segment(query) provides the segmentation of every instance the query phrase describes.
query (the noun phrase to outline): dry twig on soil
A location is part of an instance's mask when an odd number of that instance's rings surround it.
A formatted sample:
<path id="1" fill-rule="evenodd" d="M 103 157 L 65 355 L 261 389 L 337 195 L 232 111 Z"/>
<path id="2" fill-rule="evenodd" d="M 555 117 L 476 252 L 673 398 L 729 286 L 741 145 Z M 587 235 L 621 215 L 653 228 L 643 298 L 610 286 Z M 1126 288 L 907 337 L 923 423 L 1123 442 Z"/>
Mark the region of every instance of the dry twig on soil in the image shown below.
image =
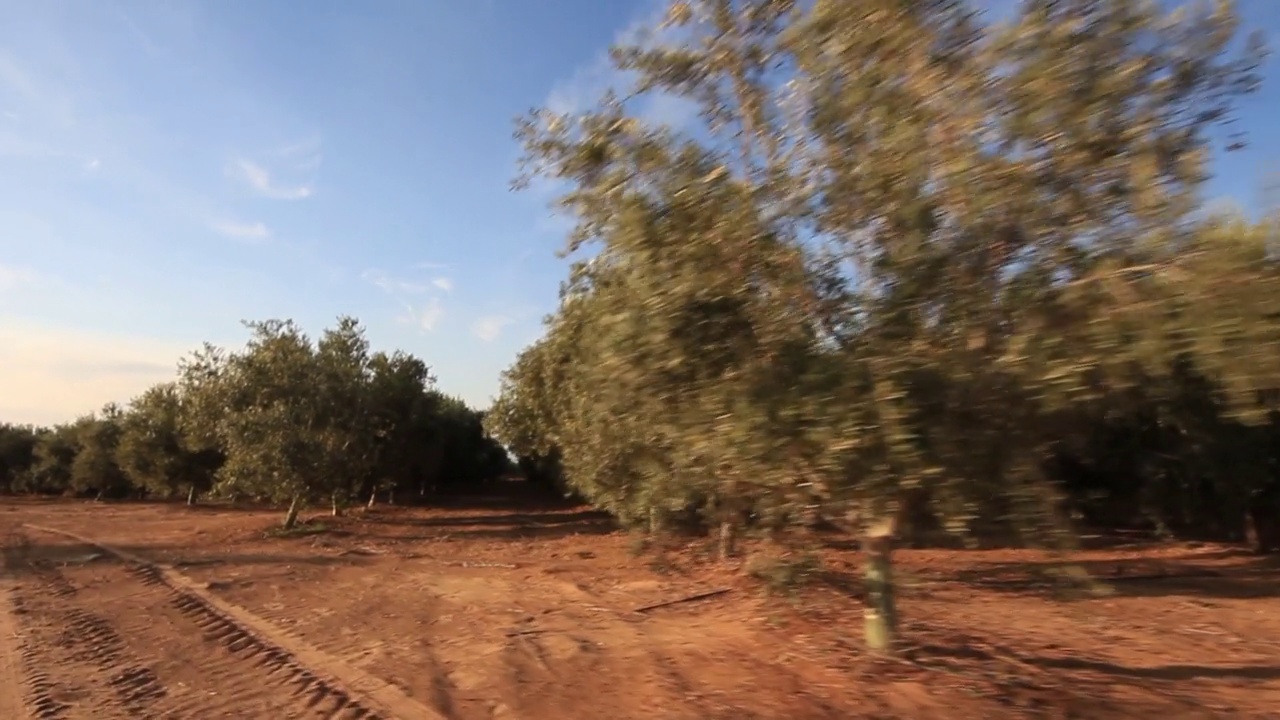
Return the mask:
<path id="1" fill-rule="evenodd" d="M 697 601 L 725 594 L 731 592 L 733 588 L 723 588 L 715 590 L 708 591 L 661 602 L 637 608 L 632 612 L 644 613 L 649 611 L 679 604 Z"/>

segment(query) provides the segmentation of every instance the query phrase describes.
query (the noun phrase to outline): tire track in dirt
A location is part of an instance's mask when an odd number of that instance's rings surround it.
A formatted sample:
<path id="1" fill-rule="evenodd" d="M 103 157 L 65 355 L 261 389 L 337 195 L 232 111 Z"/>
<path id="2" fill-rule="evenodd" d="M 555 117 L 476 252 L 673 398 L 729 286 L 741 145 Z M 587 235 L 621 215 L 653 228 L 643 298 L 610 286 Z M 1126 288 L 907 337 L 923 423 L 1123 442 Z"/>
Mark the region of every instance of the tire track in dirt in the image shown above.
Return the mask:
<path id="1" fill-rule="evenodd" d="M 636 717 L 651 717 L 666 720 L 698 720 L 718 717 L 688 678 L 680 674 L 667 656 L 656 649 L 639 626 L 640 618 L 629 617 L 622 608 L 610 608 L 604 599 L 576 583 L 556 583 L 558 591 L 563 594 L 564 602 L 557 610 L 553 626 L 541 628 L 514 628 L 508 633 L 501 657 L 507 681 L 499 684 L 503 701 L 519 715 L 525 712 L 540 716 L 567 702 L 585 703 L 590 701 L 577 695 L 574 678 L 582 674 L 619 678 L 618 688 L 640 685 L 639 694 L 649 699 L 638 706 L 650 712 Z"/>
<path id="2" fill-rule="evenodd" d="M 16 696 L 26 696 L 23 712 L 25 716 L 45 720 L 77 717 L 76 710 L 82 700 L 90 698 L 95 706 L 91 717 L 150 717 L 152 704 L 165 695 L 165 689 L 153 672 L 131 655 L 116 628 L 103 617 L 79 604 L 75 588 L 46 561 L 29 562 L 23 581 L 14 587 L 13 604 L 23 629 L 21 651 L 24 666 L 29 672 Z"/>
<path id="3" fill-rule="evenodd" d="M 23 701 L 24 662 L 19 627 L 14 611 L 12 590 L 15 584 L 9 573 L 8 558 L 0 554 L 0 718 L 11 718 L 15 720 L 27 720 L 32 717 Z"/>
<path id="4" fill-rule="evenodd" d="M 247 611 L 212 596 L 184 576 L 127 553 L 65 531 L 28 525 L 33 530 L 59 535 L 99 548 L 125 562 L 88 564 L 78 567 L 44 568 L 37 587 L 50 607 L 76 602 L 61 616 L 68 631 L 102 649 L 61 659 L 100 669 L 96 676 L 106 675 L 105 685 L 87 689 L 95 696 L 110 688 L 125 717 L 252 717 L 413 720 L 439 720 L 440 716 L 388 685 L 283 634 Z M 115 625 L 85 608 L 85 599 L 63 573 L 94 586 L 94 609 L 115 620 Z M 50 714 L 37 715 L 42 720 L 67 718 L 52 692 L 45 692 L 53 701 Z M 128 660 L 149 651 L 157 656 L 149 667 Z M 107 717 L 95 708 L 93 718 Z"/>
<path id="5" fill-rule="evenodd" d="M 648 692 L 661 718 L 697 718 L 701 720 L 756 720 L 785 717 L 840 718 L 847 716 L 818 693 L 807 687 L 802 677 L 777 659 L 776 653 L 762 655 L 757 647 L 743 646 L 741 652 L 715 657 L 700 652 L 696 642 L 696 631 L 683 640 L 672 641 L 670 627 L 665 632 L 651 628 L 662 621 L 617 606 L 610 610 L 608 601 L 588 588 L 569 582 L 560 587 L 571 600 L 558 610 L 560 629 L 526 635 L 518 631 L 510 639 L 522 641 L 509 649 L 505 657 L 517 678 L 541 675 L 541 682 L 557 682 L 560 678 L 554 663 L 549 663 L 541 643 L 551 640 L 585 642 L 592 636 L 608 638 L 608 645 L 599 644 L 592 653 L 604 672 L 605 666 L 622 667 L 632 680 L 642 676 L 649 677 Z M 752 698 L 750 684 L 739 685 L 740 678 L 769 677 L 769 686 L 790 685 L 784 708 L 766 708 L 760 703 L 768 697 Z M 716 666 L 720 672 L 709 676 L 706 666 Z M 631 649 L 622 658 L 616 652 L 625 648 Z M 519 708 L 520 698 L 514 697 L 511 704 Z M 585 633 L 568 628 L 592 628 Z M 724 683 L 724 676 L 735 677 L 731 683 Z M 719 681 L 709 680 L 718 673 Z"/>
<path id="6" fill-rule="evenodd" d="M 424 700 L 439 716 L 453 720 L 481 717 L 487 720 L 491 717 L 487 695 L 461 694 L 451 678 L 451 667 L 440 658 L 430 633 L 425 628 L 411 635 L 388 637 L 380 633 L 376 624 L 371 627 L 367 624 L 368 607 L 356 604 L 361 611 L 353 618 L 351 600 L 334 601 L 312 587 L 299 591 L 297 603 L 272 602 L 257 604 L 249 610 L 280 630 L 283 637 L 295 638 L 330 656 L 339 657 L 363 671 L 384 679 L 407 695 Z M 438 615 L 440 611 L 416 600 L 414 609 L 427 617 Z M 414 590 L 411 594 L 420 600 L 427 597 Z M 304 616 L 298 612 L 298 606 L 308 608 Z M 469 654 L 481 653 L 480 648 L 470 648 Z M 345 616 L 353 625 L 342 624 Z"/>

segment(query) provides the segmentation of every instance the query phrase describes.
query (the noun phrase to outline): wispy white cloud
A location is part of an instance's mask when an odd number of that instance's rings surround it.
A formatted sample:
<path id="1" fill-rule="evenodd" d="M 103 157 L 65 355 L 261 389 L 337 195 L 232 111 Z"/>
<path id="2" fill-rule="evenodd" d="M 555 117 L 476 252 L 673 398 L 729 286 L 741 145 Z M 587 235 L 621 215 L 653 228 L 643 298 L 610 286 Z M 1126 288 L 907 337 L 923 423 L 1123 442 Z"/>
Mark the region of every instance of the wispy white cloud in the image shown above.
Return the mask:
<path id="1" fill-rule="evenodd" d="M 421 294 L 427 291 L 430 287 L 422 283 L 393 277 L 383 271 L 375 269 L 367 269 L 360 275 L 364 280 L 374 285 L 389 294 Z"/>
<path id="2" fill-rule="evenodd" d="M 319 134 L 314 134 L 302 139 L 287 143 L 273 151 L 272 155 L 279 158 L 297 172 L 311 173 L 319 170 L 323 160 L 321 138 Z"/>
<path id="3" fill-rule="evenodd" d="M 273 179 L 271 172 L 261 165 L 245 158 L 237 158 L 227 167 L 227 173 L 245 184 L 255 192 L 264 197 L 281 200 L 298 200 L 312 197 L 314 190 L 310 184 L 284 184 Z"/>
<path id="4" fill-rule="evenodd" d="M 186 180 L 181 164 L 170 164 L 160 149 L 175 138 L 144 112 L 121 114 L 100 106 L 99 97 L 117 94 L 91 82 L 83 50 L 67 43 L 61 33 L 52 30 L 35 51 L 28 47 L 26 54 L 12 54 L 0 44 L 0 107 L 15 108 L 0 124 L 0 154 L 48 164 L 49 168 L 67 171 L 63 177 L 84 179 L 108 176 L 115 187 L 136 199 L 145 200 L 155 213 L 144 222 L 154 227 L 166 221 L 176 221 L 185 230 L 194 227 L 210 228 L 210 219 L 223 216 L 225 211 L 195 183 Z M 115 25 L 116 36 L 127 36 L 132 17 L 110 11 L 110 2 L 101 6 Z M 120 218 L 119 226 L 141 222 L 135 213 L 131 216 L 103 208 L 102 216 Z M 242 239 L 252 239 L 261 232 L 243 229 L 230 231 Z M 134 233 L 134 238 L 145 242 L 148 233 Z M 270 175 L 257 178 L 272 188 Z M 74 198 L 91 207 L 96 200 Z M 105 234 L 106 222 L 98 228 Z"/>
<path id="5" fill-rule="evenodd" d="M 403 310 L 397 321 L 428 332 L 436 330 L 446 313 L 443 301 L 438 292 L 448 293 L 454 288 L 451 278 L 441 276 L 433 278 L 427 282 L 393 276 L 381 270 L 371 269 L 360 274 L 362 278 L 396 300 Z"/>
<path id="6" fill-rule="evenodd" d="M 445 309 L 439 297 L 431 297 L 422 302 L 412 302 L 401 299 L 402 311 L 396 318 L 396 322 L 427 332 L 432 332 L 436 330 L 445 315 Z"/>
<path id="7" fill-rule="evenodd" d="M 263 222 L 243 223 L 228 221 L 220 221 L 213 224 L 213 229 L 226 237 L 238 240 L 257 242 L 271 238 L 271 231 Z"/>
<path id="8" fill-rule="evenodd" d="M 428 302 L 421 306 L 408 308 L 408 316 L 413 323 L 423 330 L 430 332 L 435 330 L 444 316 L 445 312 L 440 299 L 432 297 Z"/>
<path id="9" fill-rule="evenodd" d="M 504 329 L 513 323 L 513 319 L 504 315 L 489 315 L 478 318 L 473 324 L 472 329 L 473 334 L 484 342 L 492 342 L 498 339 Z"/>

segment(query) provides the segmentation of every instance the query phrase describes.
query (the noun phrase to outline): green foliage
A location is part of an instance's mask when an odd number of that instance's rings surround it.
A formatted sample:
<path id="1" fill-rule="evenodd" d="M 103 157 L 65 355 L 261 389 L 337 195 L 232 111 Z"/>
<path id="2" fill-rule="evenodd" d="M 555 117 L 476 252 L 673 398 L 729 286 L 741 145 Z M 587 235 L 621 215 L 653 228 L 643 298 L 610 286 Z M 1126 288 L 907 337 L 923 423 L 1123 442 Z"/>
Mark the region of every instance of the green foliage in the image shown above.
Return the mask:
<path id="1" fill-rule="evenodd" d="M 131 403 L 123 419 L 117 457 L 119 464 L 133 485 L 163 496 L 185 493 L 190 497 L 207 491 L 212 487 L 214 475 L 224 459 L 219 449 L 195 447 L 185 428 L 184 397 L 176 383 L 165 383 L 150 388 Z"/>
<path id="2" fill-rule="evenodd" d="M 73 431 L 76 445 L 75 456 L 70 469 L 70 488 L 82 494 L 94 494 L 97 498 L 110 497 L 122 497 L 128 494 L 130 487 L 129 481 L 116 459 L 122 431 L 123 411 L 115 404 L 107 404 L 99 414 L 84 416 L 74 424 Z"/>
<path id="3" fill-rule="evenodd" d="M 39 430 L 37 443 L 28 481 L 25 488 L 28 492 L 42 494 L 60 494 L 71 490 L 72 469 L 78 450 L 75 426 L 64 424 L 52 428 Z"/>
<path id="4" fill-rule="evenodd" d="M 606 95 L 595 110 L 573 117 L 538 109 L 518 124 L 526 155 L 521 184 L 539 178 L 565 188 L 559 205 L 578 221 L 564 254 L 577 256 L 545 336 L 509 368 L 487 427 L 528 463 L 554 458 L 567 486 L 628 524 L 692 511 L 729 534 L 746 522 L 785 527 L 817 512 L 877 527 L 902 514 L 909 498 L 925 497 L 936 522 L 957 533 L 1000 529 L 1032 542 L 1069 542 L 1062 492 L 1079 489 L 1066 465 L 1099 465 L 1113 453 L 1111 427 L 1138 434 L 1140 464 L 1173 454 L 1185 480 L 1145 472 L 1136 514 L 1169 516 L 1171 496 L 1196 505 L 1207 486 L 1236 526 L 1253 498 L 1278 481 L 1264 432 L 1235 432 L 1267 423 L 1270 395 L 1280 388 L 1276 263 L 1263 244 L 1271 228 L 1199 213 L 1211 128 L 1228 120 L 1235 99 L 1257 87 L 1261 43 L 1254 38 L 1238 51 L 1231 3 L 1168 15 L 1155 2 L 1027 2 L 1002 26 L 989 25 L 967 1 L 701 0 L 672 3 L 668 22 L 681 27 L 678 42 L 615 48 L 614 63 L 637 77 L 636 94 L 668 93 L 698 104 L 706 124 L 689 133 L 646 124 L 629 99 Z"/>
<path id="5" fill-rule="evenodd" d="M 139 395 L 125 411 L 113 405 L 68 425 L 45 429 L 0 425 L 0 492 L 75 493 L 120 497 L 134 491 L 168 497 L 184 492 L 189 499 L 210 491 L 291 505 L 287 525 L 295 522 L 301 505 L 326 498 L 337 513 L 353 498 L 401 488 L 423 498 L 480 491 L 511 468 L 505 450 L 483 431 L 483 414 L 435 389 L 432 375 L 423 360 L 403 353 L 372 352 L 359 322 L 345 316 L 313 342 L 293 321 L 247 322 L 251 337 L 242 349 L 232 351 L 207 344 L 180 363 L 178 382 L 158 384 Z"/>
<path id="6" fill-rule="evenodd" d="M 191 403 L 191 433 L 223 451 L 226 461 L 216 472 L 220 492 L 241 492 L 279 502 L 329 499 L 336 514 L 356 493 L 371 493 L 417 482 L 419 495 L 481 483 L 506 469 L 494 459 L 506 455 L 482 432 L 480 416 L 458 399 L 442 396 L 431 387 L 434 382 L 424 362 L 406 354 L 371 353 L 362 328 L 353 318 L 340 318 L 337 327 L 326 331 L 314 344 L 293 322 L 272 321 L 248 324 L 253 336 L 244 351 L 230 353 L 207 347 L 183 364 L 181 386 Z"/>
<path id="7" fill-rule="evenodd" d="M 435 382 L 426 364 L 418 358 L 398 352 L 391 355 L 376 352 L 370 359 L 369 395 L 372 460 L 368 479 L 360 489 L 361 496 L 370 495 L 378 491 L 410 486 L 413 480 L 436 470 L 433 463 L 436 452 L 424 440 L 438 435 L 436 396 L 428 389 Z"/>
<path id="8" fill-rule="evenodd" d="M 432 447 L 438 449 L 439 466 L 435 474 L 435 491 L 450 494 L 461 494 L 469 490 L 474 493 L 484 492 L 487 484 L 510 470 L 511 462 L 505 450 L 489 436 L 484 424 L 485 414 L 469 407 L 461 399 L 432 392 L 431 396 L 438 418 L 438 429 Z"/>
<path id="9" fill-rule="evenodd" d="M 0 493 L 13 493 L 27 491 L 32 481 L 31 472 L 36 460 L 36 450 L 41 435 L 35 427 L 0 423 Z"/>

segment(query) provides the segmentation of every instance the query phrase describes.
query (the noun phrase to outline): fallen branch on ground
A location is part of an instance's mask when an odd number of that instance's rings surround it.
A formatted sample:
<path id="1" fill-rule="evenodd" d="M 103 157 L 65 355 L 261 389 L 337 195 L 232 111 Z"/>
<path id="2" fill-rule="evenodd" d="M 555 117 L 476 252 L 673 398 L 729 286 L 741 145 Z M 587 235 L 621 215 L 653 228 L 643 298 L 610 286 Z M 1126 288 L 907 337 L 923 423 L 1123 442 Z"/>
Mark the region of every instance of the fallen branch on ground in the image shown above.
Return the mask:
<path id="1" fill-rule="evenodd" d="M 641 607 L 634 610 L 634 612 L 643 613 L 653 610 L 684 603 L 697 601 L 725 594 L 731 592 L 733 588 L 722 588 L 716 590 L 708 591 L 661 602 Z"/>
<path id="2" fill-rule="evenodd" d="M 507 638 L 531 635 L 542 634 L 550 631 L 549 630 L 543 629 L 525 629 L 527 630 L 509 631 L 504 634 Z"/>

